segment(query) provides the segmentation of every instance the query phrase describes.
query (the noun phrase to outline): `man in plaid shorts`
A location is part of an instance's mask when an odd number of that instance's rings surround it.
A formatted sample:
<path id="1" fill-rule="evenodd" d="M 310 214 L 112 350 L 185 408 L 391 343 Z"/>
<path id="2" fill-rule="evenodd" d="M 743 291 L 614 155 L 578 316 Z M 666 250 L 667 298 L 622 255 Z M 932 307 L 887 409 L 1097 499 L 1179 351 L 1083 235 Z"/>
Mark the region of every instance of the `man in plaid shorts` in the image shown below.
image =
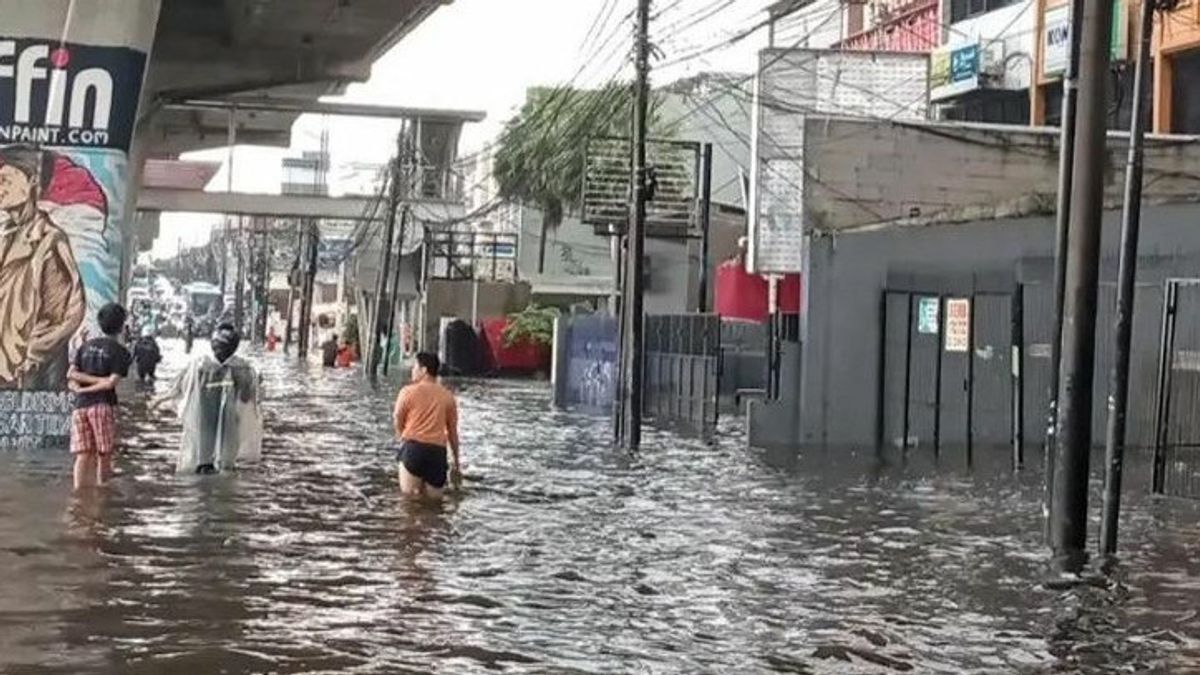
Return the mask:
<path id="1" fill-rule="evenodd" d="M 118 401 L 115 389 L 120 378 L 127 376 L 132 360 L 130 353 L 117 339 L 126 324 L 127 311 L 118 304 L 110 303 L 100 309 L 96 319 L 103 336 L 86 341 L 78 350 L 68 376 L 71 390 L 77 394 L 72 422 L 71 451 L 75 458 L 74 469 L 74 484 L 76 489 L 104 484 L 112 474 L 112 458 L 116 443 L 116 413 Z"/>

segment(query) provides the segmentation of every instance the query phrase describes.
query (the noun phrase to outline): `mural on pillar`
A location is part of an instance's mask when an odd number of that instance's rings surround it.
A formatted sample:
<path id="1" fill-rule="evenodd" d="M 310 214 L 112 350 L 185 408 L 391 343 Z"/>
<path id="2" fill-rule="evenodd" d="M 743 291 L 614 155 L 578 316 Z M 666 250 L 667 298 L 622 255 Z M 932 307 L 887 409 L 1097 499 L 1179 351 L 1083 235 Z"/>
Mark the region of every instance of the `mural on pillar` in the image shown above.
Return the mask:
<path id="1" fill-rule="evenodd" d="M 66 390 L 66 372 L 72 350 L 94 331 L 97 309 L 109 302 L 119 301 L 129 175 L 128 155 L 146 55 L 130 48 L 96 47 L 33 39 L 0 37 L 0 447 L 66 447 L 73 398 Z"/>

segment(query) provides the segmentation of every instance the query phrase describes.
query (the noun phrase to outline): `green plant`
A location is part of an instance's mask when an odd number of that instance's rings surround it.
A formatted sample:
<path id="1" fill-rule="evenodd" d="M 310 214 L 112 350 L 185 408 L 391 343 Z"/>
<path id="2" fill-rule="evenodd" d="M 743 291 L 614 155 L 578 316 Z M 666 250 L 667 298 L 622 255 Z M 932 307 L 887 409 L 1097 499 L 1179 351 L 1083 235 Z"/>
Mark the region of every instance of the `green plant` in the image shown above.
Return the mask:
<path id="1" fill-rule="evenodd" d="M 558 310 L 552 307 L 542 307 L 535 304 L 531 304 L 522 310 L 508 315 L 509 323 L 503 331 L 504 346 L 509 347 L 523 343 L 530 343 L 538 345 L 550 345 L 553 340 L 554 322 L 558 315 Z"/>

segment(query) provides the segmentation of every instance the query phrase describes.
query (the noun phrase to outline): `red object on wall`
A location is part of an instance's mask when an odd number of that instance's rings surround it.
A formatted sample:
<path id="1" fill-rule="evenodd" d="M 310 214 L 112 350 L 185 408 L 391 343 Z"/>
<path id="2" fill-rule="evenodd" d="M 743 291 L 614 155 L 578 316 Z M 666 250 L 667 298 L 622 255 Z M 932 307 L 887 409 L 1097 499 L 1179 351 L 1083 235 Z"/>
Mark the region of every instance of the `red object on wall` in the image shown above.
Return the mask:
<path id="1" fill-rule="evenodd" d="M 513 371 L 530 372 L 548 369 L 550 361 L 550 350 L 548 346 L 526 343 L 520 343 L 510 346 L 505 346 L 503 334 L 510 321 L 505 317 L 484 319 L 480 321 L 480 334 L 485 350 L 485 359 L 490 370 L 499 371 Z"/>
<path id="2" fill-rule="evenodd" d="M 747 272 L 743 262 L 735 259 L 724 263 L 717 269 L 714 302 L 715 312 L 723 318 L 763 322 L 768 318 L 769 285 L 766 277 Z M 799 313 L 801 303 L 801 275 L 784 275 L 780 283 L 779 290 L 780 311 L 784 313 Z"/>

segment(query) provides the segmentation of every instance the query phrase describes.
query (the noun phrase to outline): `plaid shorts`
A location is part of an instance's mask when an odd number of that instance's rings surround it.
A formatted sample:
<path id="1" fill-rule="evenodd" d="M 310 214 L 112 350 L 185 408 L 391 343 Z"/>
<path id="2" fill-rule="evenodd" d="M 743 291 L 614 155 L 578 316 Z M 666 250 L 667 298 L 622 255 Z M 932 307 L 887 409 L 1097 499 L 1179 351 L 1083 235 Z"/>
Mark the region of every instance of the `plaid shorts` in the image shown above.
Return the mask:
<path id="1" fill-rule="evenodd" d="M 116 440 L 116 407 L 104 403 L 73 411 L 72 421 L 71 452 L 75 454 L 109 456 L 113 454 Z"/>

